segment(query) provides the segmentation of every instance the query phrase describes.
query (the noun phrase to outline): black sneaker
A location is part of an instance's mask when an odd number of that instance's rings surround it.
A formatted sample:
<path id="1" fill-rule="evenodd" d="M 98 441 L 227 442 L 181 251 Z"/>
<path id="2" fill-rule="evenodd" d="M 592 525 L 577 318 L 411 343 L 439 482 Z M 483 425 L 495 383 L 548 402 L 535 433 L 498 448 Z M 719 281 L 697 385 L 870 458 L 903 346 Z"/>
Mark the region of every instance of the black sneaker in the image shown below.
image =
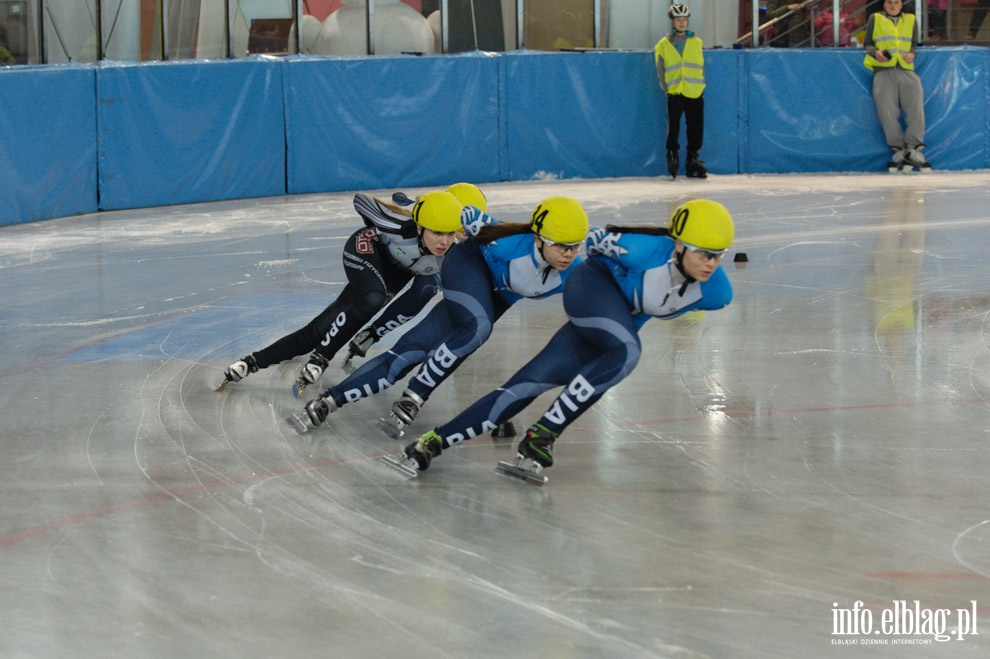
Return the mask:
<path id="1" fill-rule="evenodd" d="M 697 152 L 688 152 L 688 158 L 686 166 L 686 173 L 688 177 L 698 178 L 702 179 L 707 178 L 707 169 L 703 161 L 699 159 Z"/>
<path id="2" fill-rule="evenodd" d="M 553 445 L 558 435 L 539 424 L 533 424 L 526 432 L 517 449 L 519 455 L 532 460 L 545 468 L 551 467 L 553 463 L 552 450 Z"/>
<path id="3" fill-rule="evenodd" d="M 667 163 L 668 173 L 675 178 L 678 172 L 679 166 L 679 156 L 678 151 L 668 150 L 667 153 Z"/>

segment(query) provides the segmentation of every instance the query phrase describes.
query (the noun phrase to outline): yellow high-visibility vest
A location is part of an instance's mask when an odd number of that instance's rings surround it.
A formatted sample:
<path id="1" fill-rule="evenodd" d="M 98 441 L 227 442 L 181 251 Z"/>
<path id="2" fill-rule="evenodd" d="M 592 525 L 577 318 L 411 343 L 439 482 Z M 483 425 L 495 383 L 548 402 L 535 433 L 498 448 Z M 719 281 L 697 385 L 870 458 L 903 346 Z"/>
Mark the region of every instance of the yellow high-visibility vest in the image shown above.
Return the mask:
<path id="1" fill-rule="evenodd" d="M 704 68 L 704 59 L 701 39 L 691 36 L 686 39 L 682 56 L 666 37 L 662 38 L 655 47 L 655 60 L 658 72 L 662 69 L 667 87 L 667 93 L 675 95 L 680 94 L 689 98 L 699 98 L 705 89 Z"/>
<path id="2" fill-rule="evenodd" d="M 875 68 L 890 68 L 900 64 L 901 68 L 913 70 L 913 63 L 905 62 L 904 55 L 910 52 L 915 25 L 915 16 L 911 14 L 902 14 L 900 18 L 896 23 L 882 13 L 877 13 L 874 19 L 873 41 L 878 51 L 883 50 L 889 54 L 890 59 L 885 62 L 881 62 L 868 53 L 865 57 L 863 64 L 871 70 Z"/>

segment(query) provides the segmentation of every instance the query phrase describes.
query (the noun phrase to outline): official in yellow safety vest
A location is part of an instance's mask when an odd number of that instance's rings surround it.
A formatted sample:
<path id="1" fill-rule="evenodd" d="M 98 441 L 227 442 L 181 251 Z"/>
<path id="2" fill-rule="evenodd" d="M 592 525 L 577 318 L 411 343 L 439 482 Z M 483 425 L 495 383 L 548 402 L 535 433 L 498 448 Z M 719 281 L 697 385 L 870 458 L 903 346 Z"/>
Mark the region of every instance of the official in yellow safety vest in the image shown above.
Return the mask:
<path id="1" fill-rule="evenodd" d="M 667 105 L 667 134 L 666 143 L 668 172 L 676 179 L 679 168 L 679 137 L 681 117 L 685 119 L 687 138 L 687 154 L 686 173 L 688 177 L 707 178 L 707 169 L 697 154 L 703 145 L 704 119 L 704 105 L 703 94 L 705 87 L 703 45 L 701 39 L 688 30 L 690 10 L 686 5 L 674 4 L 667 10 L 673 29 L 657 43 L 654 50 L 656 67 L 661 88 L 666 95 Z"/>
<path id="2" fill-rule="evenodd" d="M 903 14 L 903 0 L 884 0 L 882 12 L 872 14 L 866 24 L 864 46 L 865 52 L 864 65 L 873 72 L 872 94 L 886 141 L 893 153 L 887 169 L 893 174 L 905 167 L 927 172 L 931 170 L 931 165 L 923 155 L 925 132 L 924 95 L 920 78 L 914 70 L 915 55 L 919 39 L 919 33 L 914 14 Z M 901 123 L 902 111 L 906 128 Z"/>

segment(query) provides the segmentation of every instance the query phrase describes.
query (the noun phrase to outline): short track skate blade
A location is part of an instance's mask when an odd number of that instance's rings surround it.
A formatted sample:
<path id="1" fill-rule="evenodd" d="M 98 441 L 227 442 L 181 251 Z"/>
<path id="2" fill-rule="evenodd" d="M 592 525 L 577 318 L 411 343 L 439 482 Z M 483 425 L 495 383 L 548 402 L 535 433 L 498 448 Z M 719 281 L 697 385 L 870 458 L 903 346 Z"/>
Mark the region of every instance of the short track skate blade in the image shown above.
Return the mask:
<path id="1" fill-rule="evenodd" d="M 496 472 L 538 486 L 544 485 L 547 481 L 547 477 L 541 474 L 537 474 L 530 470 L 521 468 L 511 463 L 503 461 L 499 461 L 496 467 Z"/>
<path id="2" fill-rule="evenodd" d="M 231 380 L 225 376 L 215 388 L 215 391 L 220 392 Z"/>
<path id="3" fill-rule="evenodd" d="M 306 434 L 312 422 L 308 419 L 308 416 L 304 418 L 298 414 L 293 414 L 286 418 L 286 422 L 295 429 L 298 434 Z"/>
<path id="4" fill-rule="evenodd" d="M 297 381 L 293 384 L 292 389 L 293 396 L 296 398 L 300 398 L 308 383 L 301 383 Z"/>
<path id="5" fill-rule="evenodd" d="M 387 419 L 383 418 L 376 423 L 376 427 L 382 431 L 394 440 L 399 440 L 405 435 L 404 430 L 397 427 Z"/>
<path id="6" fill-rule="evenodd" d="M 411 480 L 418 477 L 418 470 L 408 465 L 404 460 L 389 456 L 382 456 L 381 461 L 396 471 L 406 479 Z"/>

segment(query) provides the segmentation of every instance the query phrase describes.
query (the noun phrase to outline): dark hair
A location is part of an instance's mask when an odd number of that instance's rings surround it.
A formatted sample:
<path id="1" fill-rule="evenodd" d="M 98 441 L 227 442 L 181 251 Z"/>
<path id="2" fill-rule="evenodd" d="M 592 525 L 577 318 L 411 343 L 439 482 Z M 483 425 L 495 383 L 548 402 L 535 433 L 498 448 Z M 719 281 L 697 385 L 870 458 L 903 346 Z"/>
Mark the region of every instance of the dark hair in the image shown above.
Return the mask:
<path id="1" fill-rule="evenodd" d="M 488 244 L 502 238 L 509 236 L 533 232 L 529 223 L 518 223 L 509 223 L 489 224 L 482 227 L 477 235 L 472 238 L 474 243 L 480 245 Z"/>
<path id="2" fill-rule="evenodd" d="M 607 232 L 618 233 L 643 234 L 661 236 L 670 236 L 672 235 L 668 227 L 664 226 L 629 226 L 627 227 L 611 225 L 607 225 L 605 228 Z"/>

